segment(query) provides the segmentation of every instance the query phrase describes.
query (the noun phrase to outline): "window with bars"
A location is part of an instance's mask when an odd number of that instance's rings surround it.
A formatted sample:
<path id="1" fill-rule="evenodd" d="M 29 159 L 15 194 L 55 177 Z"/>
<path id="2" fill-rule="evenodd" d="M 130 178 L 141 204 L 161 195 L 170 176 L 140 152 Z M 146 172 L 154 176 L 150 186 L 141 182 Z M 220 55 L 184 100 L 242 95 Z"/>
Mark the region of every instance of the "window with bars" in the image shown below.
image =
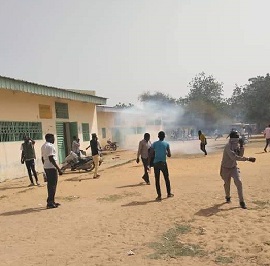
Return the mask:
<path id="1" fill-rule="evenodd" d="M 69 104 L 65 103 L 55 102 L 55 108 L 56 114 L 56 118 L 68 119 L 69 118 L 68 105 Z"/>
<path id="2" fill-rule="evenodd" d="M 83 141 L 90 141 L 90 137 L 89 124 L 87 123 L 82 123 L 82 129 Z"/>
<path id="3" fill-rule="evenodd" d="M 37 140 L 41 140 L 42 138 L 42 123 L 40 122 L 27 122 L 19 121 L 21 122 L 13 121 L 0 121 L 0 142 L 5 142 L 22 141 L 25 134 L 29 135 L 32 139 Z"/>

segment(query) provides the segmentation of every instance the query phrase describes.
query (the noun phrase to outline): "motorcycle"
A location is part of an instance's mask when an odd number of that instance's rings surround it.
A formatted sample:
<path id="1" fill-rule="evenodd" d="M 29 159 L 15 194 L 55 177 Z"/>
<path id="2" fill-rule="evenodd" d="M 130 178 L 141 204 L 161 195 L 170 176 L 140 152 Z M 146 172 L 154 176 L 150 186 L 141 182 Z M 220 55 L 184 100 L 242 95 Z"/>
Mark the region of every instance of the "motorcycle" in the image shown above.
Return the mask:
<path id="1" fill-rule="evenodd" d="M 71 151 L 69 155 L 67 156 L 62 164 L 61 171 L 63 172 L 67 169 L 71 169 L 72 171 L 79 170 L 92 171 L 94 168 L 95 167 L 92 156 L 88 156 L 80 157 L 75 153 Z"/>
<path id="2" fill-rule="evenodd" d="M 113 142 L 109 140 L 107 140 L 107 144 L 105 145 L 104 149 L 108 151 L 109 150 L 111 150 L 116 151 L 117 147 L 117 143 L 116 145 L 117 142 Z"/>

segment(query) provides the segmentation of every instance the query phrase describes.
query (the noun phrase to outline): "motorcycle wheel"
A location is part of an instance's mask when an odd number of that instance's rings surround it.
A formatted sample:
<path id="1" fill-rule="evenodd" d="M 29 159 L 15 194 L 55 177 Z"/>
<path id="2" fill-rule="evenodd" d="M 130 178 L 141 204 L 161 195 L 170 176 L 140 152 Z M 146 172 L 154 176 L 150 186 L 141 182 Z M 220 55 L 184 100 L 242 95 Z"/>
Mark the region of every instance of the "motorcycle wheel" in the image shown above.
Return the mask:
<path id="1" fill-rule="evenodd" d="M 95 167 L 95 166 L 94 162 L 92 162 L 89 167 L 90 168 L 84 169 L 84 170 L 88 172 L 92 171 Z"/>
<path id="2" fill-rule="evenodd" d="M 117 147 L 117 145 L 115 144 L 112 145 L 112 150 L 116 151 Z"/>
<path id="3" fill-rule="evenodd" d="M 104 149 L 108 151 L 109 149 L 110 151 L 110 145 L 105 145 Z"/>

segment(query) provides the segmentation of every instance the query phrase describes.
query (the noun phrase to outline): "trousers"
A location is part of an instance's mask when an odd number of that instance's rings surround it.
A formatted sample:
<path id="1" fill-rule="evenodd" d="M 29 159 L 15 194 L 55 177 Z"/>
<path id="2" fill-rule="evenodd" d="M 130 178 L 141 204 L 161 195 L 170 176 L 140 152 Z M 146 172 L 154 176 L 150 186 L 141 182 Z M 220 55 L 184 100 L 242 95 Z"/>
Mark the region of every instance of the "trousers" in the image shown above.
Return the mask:
<path id="1" fill-rule="evenodd" d="M 144 174 L 142 178 L 144 179 L 146 183 L 147 183 L 151 182 L 149 181 L 148 166 L 148 158 L 141 158 L 143 163 L 144 169 Z"/>
<path id="2" fill-rule="evenodd" d="M 166 162 L 161 162 L 163 161 L 155 163 L 154 164 L 154 168 L 155 180 L 156 190 L 159 197 L 161 197 L 160 180 L 160 172 L 162 172 L 164 177 L 165 182 L 167 191 L 167 195 L 171 194 L 171 188 L 170 184 L 169 175 L 167 164 Z"/>
<path id="3" fill-rule="evenodd" d="M 56 169 L 52 168 L 50 169 L 44 169 L 47 177 L 47 190 L 48 192 L 47 205 L 50 205 L 55 203 L 55 198 L 56 190 L 58 179 L 58 173 Z"/>
<path id="4" fill-rule="evenodd" d="M 32 172 L 34 176 L 36 181 L 38 181 L 37 173 L 35 169 L 35 163 L 34 159 L 30 159 L 32 160 L 26 160 L 25 163 L 28 173 L 29 178 L 31 183 L 33 183 Z"/>
<path id="5" fill-rule="evenodd" d="M 243 192 L 242 182 L 240 176 L 240 172 L 239 168 L 236 167 L 232 168 L 227 168 L 221 167 L 221 169 L 220 174 L 224 182 L 224 187 L 226 198 L 230 198 L 230 190 L 231 178 L 233 178 L 238 193 L 239 201 L 242 202 L 244 201 Z"/>
<path id="6" fill-rule="evenodd" d="M 95 167 L 94 172 L 94 177 L 97 177 L 99 164 L 99 155 L 98 154 L 93 156 L 92 155 Z"/>

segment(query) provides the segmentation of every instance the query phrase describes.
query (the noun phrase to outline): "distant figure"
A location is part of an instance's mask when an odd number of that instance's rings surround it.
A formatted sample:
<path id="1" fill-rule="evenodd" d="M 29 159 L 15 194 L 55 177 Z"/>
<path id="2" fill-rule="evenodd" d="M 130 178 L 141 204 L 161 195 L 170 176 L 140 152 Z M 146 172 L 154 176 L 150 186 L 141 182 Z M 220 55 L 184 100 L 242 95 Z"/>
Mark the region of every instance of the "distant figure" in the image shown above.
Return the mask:
<path id="1" fill-rule="evenodd" d="M 190 131 L 191 138 L 193 139 L 194 137 L 194 131 L 193 127 Z"/>
<path id="2" fill-rule="evenodd" d="M 230 189 L 231 178 L 233 178 L 238 192 L 238 195 L 241 208 L 246 209 L 246 205 L 244 201 L 243 195 L 242 182 L 240 176 L 240 172 L 237 166 L 237 161 L 246 161 L 255 162 L 256 159 L 252 157 L 243 157 L 244 153 L 243 140 L 239 139 L 239 135 L 237 131 L 231 131 L 230 136 L 229 142 L 225 146 L 222 159 L 221 165 L 220 174 L 224 182 L 224 186 L 226 202 L 229 203 L 231 202 Z"/>
<path id="3" fill-rule="evenodd" d="M 252 128 L 249 124 L 247 128 L 248 137 L 249 139 L 252 135 Z"/>
<path id="4" fill-rule="evenodd" d="M 243 126 L 240 131 L 240 135 L 243 140 L 245 139 L 245 132 L 246 134 L 245 126 Z"/>
<path id="5" fill-rule="evenodd" d="M 160 182 L 160 171 L 162 172 L 165 180 L 167 192 L 167 198 L 172 197 L 175 195 L 171 193 L 171 189 L 168 169 L 166 161 L 166 156 L 171 157 L 171 153 L 169 144 L 165 141 L 164 142 L 165 137 L 165 133 L 161 130 L 158 134 L 158 136 L 159 140 L 154 142 L 151 146 L 153 149 L 155 153 L 154 162 L 154 168 L 155 180 L 157 195 L 158 195 L 156 199 L 157 201 L 161 201 L 162 199 L 161 195 Z"/>
<path id="6" fill-rule="evenodd" d="M 36 158 L 34 146 L 35 145 L 35 141 L 31 139 L 28 135 L 24 135 L 24 141 L 21 146 L 21 162 L 22 164 L 25 163 L 30 181 L 31 182 L 29 186 L 34 186 L 34 183 L 32 175 L 34 175 L 36 183 L 38 186 L 40 185 L 38 181 L 37 173 L 35 169 L 35 160 Z"/>
<path id="7" fill-rule="evenodd" d="M 96 133 L 93 133 L 91 134 L 92 138 L 90 142 L 90 145 L 85 149 L 87 150 L 90 146 L 95 167 L 94 174 L 93 178 L 95 179 L 101 176 L 98 173 L 98 168 L 101 162 L 99 154 L 100 150 L 101 152 L 101 147 L 98 141 L 98 137 L 97 137 Z"/>
<path id="8" fill-rule="evenodd" d="M 219 138 L 223 136 L 222 135 L 218 129 L 217 129 L 214 131 L 215 141 Z"/>
<path id="9" fill-rule="evenodd" d="M 267 148 L 270 143 L 270 125 L 267 125 L 269 126 L 265 128 L 264 132 L 264 136 L 266 140 L 266 144 L 264 150 L 266 152 L 267 152 Z"/>
<path id="10" fill-rule="evenodd" d="M 60 204 L 55 202 L 55 197 L 58 180 L 58 174 L 62 176 L 62 172 L 59 167 L 57 163 L 56 151 L 54 146 L 55 138 L 53 134 L 49 133 L 45 135 L 45 140 L 46 140 L 45 144 L 42 145 L 41 150 L 42 160 L 47 179 L 47 189 L 48 193 L 47 202 L 47 209 L 56 208 L 61 205 Z"/>
<path id="11" fill-rule="evenodd" d="M 79 139 L 75 136 L 73 136 L 72 149 L 72 151 L 78 155 L 79 158 L 80 156 L 80 139 Z"/>
<path id="12" fill-rule="evenodd" d="M 203 154 L 207 155 L 206 147 L 207 143 L 207 140 L 205 136 L 200 129 L 198 132 L 199 140 L 201 141 L 200 144 L 200 149 L 205 153 Z"/>
<path id="13" fill-rule="evenodd" d="M 142 178 L 146 183 L 146 184 L 150 185 L 148 170 L 148 157 L 149 149 L 151 146 L 150 139 L 150 135 L 149 133 L 145 133 L 144 135 L 144 139 L 139 142 L 139 144 L 138 149 L 136 162 L 139 163 L 140 159 L 139 158 L 140 155 L 143 163 L 144 169 L 144 174 Z"/>

